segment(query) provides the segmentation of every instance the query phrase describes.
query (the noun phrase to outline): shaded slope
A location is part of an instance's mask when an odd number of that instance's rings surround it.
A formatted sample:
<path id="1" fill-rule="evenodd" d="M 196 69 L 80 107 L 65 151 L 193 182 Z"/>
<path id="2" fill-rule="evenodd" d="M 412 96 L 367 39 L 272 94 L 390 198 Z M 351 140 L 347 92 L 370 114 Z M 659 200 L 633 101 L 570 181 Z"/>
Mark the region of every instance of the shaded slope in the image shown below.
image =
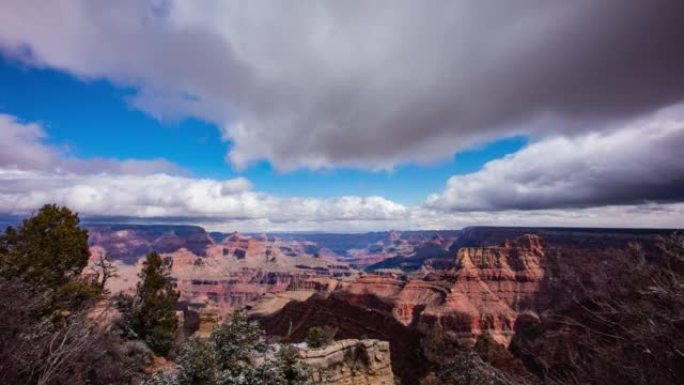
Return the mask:
<path id="1" fill-rule="evenodd" d="M 288 337 L 292 342 L 304 341 L 310 327 L 328 325 L 338 328 L 335 339 L 342 339 L 353 338 L 357 339 L 368 338 L 390 341 L 392 365 L 395 373 L 401 380 L 404 385 L 416 384 L 427 372 L 427 362 L 421 358 L 420 347 L 421 336 L 419 332 L 406 327 L 397 321 L 389 314 L 352 305 L 332 295 L 331 297 L 315 296 L 304 302 L 293 302 L 287 305 L 278 313 L 271 317 L 259 320 L 262 326 L 268 334 Z"/>

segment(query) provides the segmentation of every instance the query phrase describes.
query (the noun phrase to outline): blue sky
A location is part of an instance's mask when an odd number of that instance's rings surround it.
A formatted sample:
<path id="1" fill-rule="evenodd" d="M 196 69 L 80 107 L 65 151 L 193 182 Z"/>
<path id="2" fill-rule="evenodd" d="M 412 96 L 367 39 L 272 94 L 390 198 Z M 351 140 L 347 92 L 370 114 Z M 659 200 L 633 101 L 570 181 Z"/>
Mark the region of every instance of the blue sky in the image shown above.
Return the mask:
<path id="1" fill-rule="evenodd" d="M 132 220 L 196 223 L 223 230 L 307 230 L 352 231 L 398 229 L 452 229 L 472 225 L 684 227 L 684 51 L 678 48 L 684 39 L 683 2 L 637 2 L 626 7 L 622 0 L 555 2 L 528 0 L 491 7 L 486 1 L 464 0 L 435 4 L 406 0 L 378 1 L 372 9 L 352 2 L 320 1 L 315 8 L 304 4 L 207 0 L 200 3 L 166 0 L 160 13 L 159 1 L 72 0 L 68 2 L 0 1 L 0 214 L 27 215 L 46 202 L 67 205 L 84 215 Z"/>
<path id="2" fill-rule="evenodd" d="M 256 190 L 286 196 L 335 197 L 345 195 L 380 195 L 404 204 L 417 204 L 424 200 L 427 195 L 440 190 L 450 176 L 477 171 L 488 161 L 516 152 L 526 144 L 526 139 L 520 136 L 502 139 L 459 152 L 447 160 L 432 162 L 426 165 L 412 164 L 399 165 L 392 171 L 367 171 L 350 168 L 315 170 L 276 171 L 267 161 L 261 161 L 239 173 L 223 159 L 231 143 L 221 140 L 220 130 L 213 124 L 193 118 L 179 120 L 160 120 L 130 105 L 132 90 L 116 86 L 105 80 L 84 80 L 57 70 L 31 67 L 6 57 L 0 58 L 0 113 L 11 114 L 26 122 L 41 122 L 47 134 L 46 143 L 67 149 L 70 154 L 82 158 L 152 159 L 164 158 L 188 170 L 194 177 L 224 179 L 244 176 L 252 182 Z"/>

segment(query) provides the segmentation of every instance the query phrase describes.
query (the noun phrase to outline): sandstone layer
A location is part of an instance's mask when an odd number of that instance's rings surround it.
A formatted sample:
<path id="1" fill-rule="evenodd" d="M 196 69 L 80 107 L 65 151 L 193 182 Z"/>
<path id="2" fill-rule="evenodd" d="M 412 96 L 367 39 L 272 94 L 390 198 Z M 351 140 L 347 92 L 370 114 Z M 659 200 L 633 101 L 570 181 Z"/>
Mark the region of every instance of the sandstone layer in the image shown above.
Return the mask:
<path id="1" fill-rule="evenodd" d="M 546 264 L 545 250 L 539 237 L 532 235 L 525 235 L 513 241 L 508 241 L 502 246 L 497 246 L 460 249 L 456 257 L 454 268 L 444 274 L 442 278 L 450 284 L 449 290 L 441 303 L 427 306 L 420 316 L 418 328 L 426 331 L 438 328 L 451 333 L 456 337 L 474 342 L 475 337 L 485 332 L 490 333 L 500 343 L 508 344 L 513 334 L 516 321 L 520 313 L 524 313 L 526 317 L 535 316 L 535 311 L 545 306 L 547 302 L 546 294 L 543 289 Z"/>
<path id="2" fill-rule="evenodd" d="M 312 380 L 317 383 L 322 383 L 328 385 L 389 385 L 394 384 L 394 377 L 391 364 L 389 342 L 369 339 L 362 340 L 347 339 L 347 340 L 336 341 L 327 346 L 317 349 L 300 349 L 300 359 L 312 370 Z"/>
<path id="3" fill-rule="evenodd" d="M 453 260 L 453 268 L 446 270 L 431 270 L 424 277 L 409 279 L 399 277 L 372 275 L 363 276 L 354 281 L 341 284 L 343 298 L 351 304 L 388 312 L 404 325 L 417 328 L 426 333 L 439 329 L 447 335 L 465 342 L 473 342 L 477 336 L 485 332 L 491 333 L 498 342 L 506 344 L 510 342 L 518 316 L 523 313 L 525 317 L 536 317 L 536 311 L 548 301 L 543 290 L 546 260 L 544 247 L 538 236 L 526 235 L 512 241 L 508 241 L 502 246 L 461 248 Z"/>
<path id="4" fill-rule="evenodd" d="M 310 242 L 292 242 L 264 236 L 247 236 L 236 233 L 231 234 L 218 243 L 203 236 L 207 234 L 192 227 L 176 229 L 162 226 L 161 228 L 143 229 L 98 228 L 92 235 L 91 246 L 91 261 L 96 261 L 106 255 L 113 256 L 118 276 L 108 282 L 108 289 L 113 292 L 132 291 L 138 280 L 137 275 L 144 261 L 144 253 L 132 258 L 136 253 L 147 252 L 152 248 L 164 246 L 159 252 L 171 265 L 171 277 L 181 294 L 180 300 L 199 313 L 204 308 L 217 309 L 221 320 L 234 310 L 249 307 L 257 301 L 268 295 L 282 295 L 287 298 L 286 292 L 327 292 L 335 290 L 340 280 L 354 278 L 357 272 L 345 262 L 316 254 Z M 182 231 L 182 235 L 189 238 L 186 246 L 181 242 L 183 238 L 175 231 Z M 305 295 L 299 295 L 292 298 L 299 298 Z"/>

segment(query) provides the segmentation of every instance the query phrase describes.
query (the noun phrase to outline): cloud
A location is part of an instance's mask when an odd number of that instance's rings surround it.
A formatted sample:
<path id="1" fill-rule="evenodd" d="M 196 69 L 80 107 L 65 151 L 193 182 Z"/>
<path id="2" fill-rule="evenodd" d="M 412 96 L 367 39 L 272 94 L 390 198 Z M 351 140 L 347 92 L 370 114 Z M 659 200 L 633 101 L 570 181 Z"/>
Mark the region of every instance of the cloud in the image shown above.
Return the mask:
<path id="1" fill-rule="evenodd" d="M 91 220 L 102 219 L 109 223 L 121 222 L 150 223 L 194 223 L 213 230 L 234 231 L 369 231 L 393 229 L 454 229 L 472 225 L 565 226 L 627 227 L 684 227 L 684 204 L 644 204 L 577 209 L 553 209 L 529 211 L 519 210 L 505 210 L 496 212 L 472 211 L 455 214 L 420 206 L 405 206 L 381 197 L 348 197 L 320 199 L 302 197 L 282 198 L 253 191 L 249 182 L 242 178 L 228 180 L 198 179 L 161 174 L 143 175 L 114 175 L 104 174 L 84 175 L 0 169 L 0 213 L 6 214 L 27 215 L 45 203 L 56 203 L 68 206 Z"/>
<path id="2" fill-rule="evenodd" d="M 529 210 L 471 211 L 454 213 L 423 208 L 414 211 L 416 228 L 429 229 L 457 229 L 462 227 L 479 225 L 490 226 L 590 227 L 635 228 L 684 228 L 684 203 L 669 203 L 667 204 L 647 204 L 615 205 L 572 209 L 568 208 Z"/>
<path id="3" fill-rule="evenodd" d="M 47 202 L 65 205 L 86 216 L 101 216 L 155 220 L 174 218 L 179 221 L 254 222 L 266 226 L 304 222 L 313 223 L 331 222 L 348 223 L 358 221 L 379 222 L 408 217 L 408 210 L 405 206 L 378 196 L 359 197 L 355 196 L 321 199 L 303 197 L 281 198 L 253 191 L 250 182 L 244 178 L 223 180 L 196 178 L 179 175 L 171 175 L 164 171 L 177 171 L 178 167 L 164 160 L 145 161 L 132 159 L 124 160 L 83 159 L 72 157 L 55 147 L 43 143 L 46 135 L 40 124 L 19 122 L 16 118 L 8 115 L 0 115 L 0 205 L 0 213 L 26 215 Z"/>
<path id="4" fill-rule="evenodd" d="M 479 172 L 451 177 L 442 194 L 430 196 L 426 205 L 437 210 L 454 211 L 561 208 L 630 204 L 641 204 L 649 202 L 682 202 L 684 196 L 684 105 L 664 110 L 615 130 L 592 132 L 581 136 L 548 138 L 532 144 L 516 153 L 487 163 Z"/>
<path id="5" fill-rule="evenodd" d="M 0 170 L 0 211 L 9 214 L 26 214 L 48 202 L 65 205 L 87 216 L 107 215 L 113 217 L 129 217 L 154 219 L 169 217 L 176 218 L 231 221 L 266 220 L 272 223 L 304 221 L 322 222 L 329 221 L 353 221 L 398 219 L 406 217 L 407 209 L 402 205 L 377 196 L 365 197 L 345 197 L 329 199 L 297 198 L 280 198 L 252 191 L 250 182 L 243 178 L 223 180 L 189 178 L 164 174 L 132 175 L 95 174 L 89 175 L 67 174 L 54 174 L 40 171 Z"/>
<path id="6" fill-rule="evenodd" d="M 453 214 L 441 207 L 406 206 L 379 196 L 347 196 L 325 199 L 305 197 L 280 197 L 255 191 L 245 177 L 223 180 L 197 178 L 160 172 L 155 166 L 166 161 L 115 160 L 97 161 L 75 158 L 56 147 L 45 144 L 45 133 L 39 124 L 18 122 L 13 116 L 0 115 L 0 191 L 0 214 L 28 215 L 45 203 L 55 203 L 68 206 L 92 221 L 154 223 L 196 223 L 211 229 L 250 231 L 362 231 L 396 229 L 451 229 L 474 225 L 529 225 L 683 227 L 684 204 L 639 204 L 619 207 L 613 206 L 575 210 L 554 209 L 533 211 L 505 210 L 496 212 L 472 211 Z M 674 128 L 653 133 L 665 140 Z M 641 133 L 650 126 L 633 128 Z M 679 143 L 672 140 L 671 145 L 676 147 Z M 663 112 L 658 119 L 667 117 Z"/>
<path id="7" fill-rule="evenodd" d="M 648 227 L 684 227 L 684 203 L 638 203 L 579 209 L 551 208 L 536 210 L 517 210 L 499 202 L 488 202 L 501 205 L 497 211 L 483 211 L 475 197 L 486 196 L 485 190 L 471 189 L 466 195 L 454 196 L 448 191 L 423 206 L 407 206 L 379 196 L 347 196 L 324 199 L 305 197 L 280 197 L 255 191 L 247 178 L 222 180 L 199 178 L 160 172 L 155 167 L 157 161 L 122 160 L 95 161 L 71 157 L 56 147 L 44 144 L 45 134 L 40 124 L 19 122 L 12 116 L 0 115 L 0 146 L 4 146 L 0 163 L 0 214 L 28 215 L 46 202 L 66 205 L 90 219 L 110 222 L 167 223 L 196 223 L 211 229 L 230 231 L 362 231 L 396 229 L 451 229 L 475 225 L 587 226 Z M 574 141 L 559 139 L 539 142 L 511 156 L 489 164 L 481 173 L 465 177 L 481 180 L 480 185 L 501 177 L 501 185 L 491 182 L 491 189 L 501 189 L 516 201 L 515 194 L 507 190 L 507 175 L 526 175 L 526 167 L 542 164 L 554 170 L 532 170 L 532 175 L 555 175 L 587 184 L 573 176 L 599 181 L 604 176 L 600 173 L 572 172 L 574 166 L 597 165 L 609 168 L 597 170 L 623 178 L 648 179 L 635 173 L 651 174 L 651 181 L 668 181 L 663 175 L 682 175 L 676 161 L 681 156 L 673 152 L 681 147 L 683 114 L 676 110 L 660 112 L 652 119 L 600 137 L 581 137 Z M 556 163 L 536 162 L 533 154 L 552 160 L 548 153 L 552 153 Z M 531 188 L 533 199 L 539 199 L 539 189 Z M 644 190 L 658 190 L 649 184 Z M 667 185 L 659 191 L 673 191 Z M 453 213 L 455 209 L 469 211 Z M 529 176 L 518 179 L 529 180 Z"/>
<path id="8" fill-rule="evenodd" d="M 80 174 L 91 173 L 136 174 L 147 174 L 156 172 L 187 173 L 184 169 L 164 159 L 140 160 L 131 159 L 125 160 L 93 158 L 81 159 L 71 156 L 66 150 L 43 143 L 47 136 L 41 125 L 37 123 L 23 123 L 13 116 L 0 113 L 0 169 L 31 170 L 49 171 L 58 173 L 67 172 Z"/>
<path id="9" fill-rule="evenodd" d="M 35 123 L 27 124 L 23 124 L 17 121 L 15 117 L 8 115 L 0 114 L 0 167 L 10 168 L 27 168 L 44 169 L 53 167 L 53 162 L 57 157 L 57 153 L 54 149 L 44 146 L 40 141 L 45 138 L 45 133 L 40 125 Z"/>
<path id="10" fill-rule="evenodd" d="M 0 6 L 0 47 L 6 53 L 31 65 L 58 68 L 85 78 L 105 78 L 139 90 L 131 102 L 159 118 L 200 117 L 218 123 L 225 138 L 233 143 L 226 159 L 239 169 L 264 158 L 282 170 L 344 166 L 383 170 L 405 162 L 426 162 L 451 156 L 455 151 L 504 135 L 526 134 L 538 139 L 561 133 L 568 135 L 583 134 L 585 127 L 602 127 L 676 103 L 684 97 L 684 50 L 678 49 L 684 39 L 684 2 L 673 0 L 638 2 L 581 0 L 569 1 L 527 0 L 512 2 L 474 1 L 425 2 L 405 1 L 365 2 L 357 1 L 281 4 L 240 1 L 134 1 L 74 0 L 66 3 L 31 0 L 4 0 Z"/>

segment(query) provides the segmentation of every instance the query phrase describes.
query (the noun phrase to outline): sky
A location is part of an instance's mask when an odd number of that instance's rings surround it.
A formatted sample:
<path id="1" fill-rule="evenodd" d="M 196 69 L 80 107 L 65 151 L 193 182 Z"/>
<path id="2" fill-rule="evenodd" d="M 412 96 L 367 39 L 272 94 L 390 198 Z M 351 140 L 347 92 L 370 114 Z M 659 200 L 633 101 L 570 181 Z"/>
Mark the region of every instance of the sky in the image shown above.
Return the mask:
<path id="1" fill-rule="evenodd" d="M 85 217 L 144 223 L 191 223 L 226 231 L 362 231 L 396 229 L 454 229 L 472 225 L 627 227 L 684 227 L 684 4 L 676 0 L 654 0 L 649 2 L 524 0 L 504 3 L 486 0 L 338 2 L 287 4 L 281 2 L 149 0 L 43 2 L 35 0 L 6 0 L 0 3 L 0 215 L 29 215 L 46 202 L 67 205 Z"/>

